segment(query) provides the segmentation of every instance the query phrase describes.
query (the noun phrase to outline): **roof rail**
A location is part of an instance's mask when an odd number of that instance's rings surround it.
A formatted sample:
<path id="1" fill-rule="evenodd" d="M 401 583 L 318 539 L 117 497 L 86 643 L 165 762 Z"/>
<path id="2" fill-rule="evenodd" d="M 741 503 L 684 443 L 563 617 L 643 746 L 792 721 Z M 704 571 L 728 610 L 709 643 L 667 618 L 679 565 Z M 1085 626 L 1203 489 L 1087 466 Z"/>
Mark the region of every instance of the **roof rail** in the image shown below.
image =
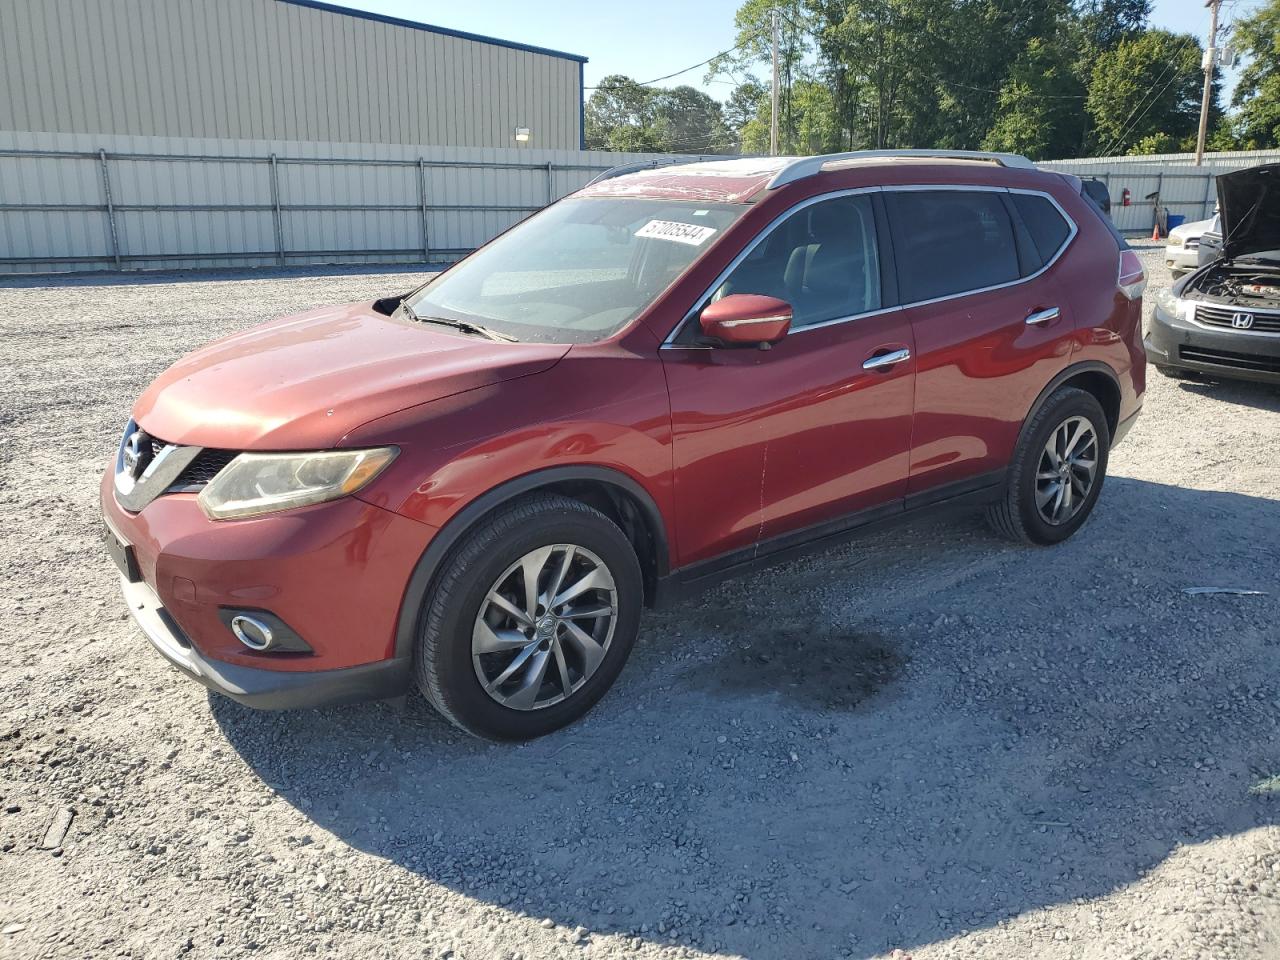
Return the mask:
<path id="1" fill-rule="evenodd" d="M 972 160 L 993 162 L 1006 167 L 1034 168 L 1034 164 L 1026 157 L 1014 154 L 979 151 L 932 149 L 907 149 L 897 150 L 882 149 L 858 151 L 795 158 L 775 174 L 768 184 L 770 190 L 820 173 L 825 164 L 836 161 L 872 158 L 924 158 Z"/>
<path id="2" fill-rule="evenodd" d="M 584 186 L 590 186 L 599 182 L 643 170 L 705 161 L 708 157 L 700 155 L 686 155 L 678 157 L 663 157 L 631 162 L 610 168 L 596 175 Z M 725 156 L 718 159 L 730 159 Z"/>

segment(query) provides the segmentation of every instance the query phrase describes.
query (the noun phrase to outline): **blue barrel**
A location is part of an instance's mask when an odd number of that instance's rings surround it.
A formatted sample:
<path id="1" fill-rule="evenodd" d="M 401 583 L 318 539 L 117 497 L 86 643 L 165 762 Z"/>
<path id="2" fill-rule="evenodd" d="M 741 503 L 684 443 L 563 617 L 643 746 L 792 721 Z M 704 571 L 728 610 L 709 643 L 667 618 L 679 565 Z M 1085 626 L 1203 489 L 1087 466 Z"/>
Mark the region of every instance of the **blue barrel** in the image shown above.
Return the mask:
<path id="1" fill-rule="evenodd" d="M 1183 224 L 1186 220 L 1185 215 L 1167 214 L 1167 229 L 1171 231 Z"/>

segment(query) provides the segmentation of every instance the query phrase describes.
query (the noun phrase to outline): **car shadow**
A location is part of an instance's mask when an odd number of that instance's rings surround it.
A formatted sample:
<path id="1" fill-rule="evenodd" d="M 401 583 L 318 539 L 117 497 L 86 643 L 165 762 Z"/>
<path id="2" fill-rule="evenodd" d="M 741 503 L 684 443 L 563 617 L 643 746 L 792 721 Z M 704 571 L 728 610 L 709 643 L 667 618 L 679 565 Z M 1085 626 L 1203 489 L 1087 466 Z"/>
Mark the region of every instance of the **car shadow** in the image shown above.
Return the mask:
<path id="1" fill-rule="evenodd" d="M 1096 514 L 1076 538 L 1053 549 L 1020 548 L 996 540 L 973 517 L 923 521 L 765 572 L 647 618 L 635 652 L 616 689 L 580 724 L 525 746 L 486 744 L 452 730 L 416 699 L 402 710 L 383 705 L 264 715 L 211 696 L 212 711 L 229 742 L 265 782 L 319 825 L 349 844 L 477 900 L 565 925 L 763 960 L 870 954 L 929 944 L 1076 898 L 1101 898 L 1138 881 L 1180 848 L 1280 821 L 1280 805 L 1258 785 L 1280 773 L 1280 599 L 1280 514 L 1273 500 L 1111 477 Z M 1250 587 L 1266 596 L 1187 596 L 1189 586 Z M 1223 539 L 1217 552 L 1205 549 L 1205 530 Z"/>
<path id="2" fill-rule="evenodd" d="M 1272 412 L 1280 412 L 1280 384 L 1266 384 L 1248 381 L 1215 378 L 1210 375 L 1201 375 L 1200 379 L 1179 381 L 1178 386 L 1183 391 L 1217 401 L 1251 407 Z"/>

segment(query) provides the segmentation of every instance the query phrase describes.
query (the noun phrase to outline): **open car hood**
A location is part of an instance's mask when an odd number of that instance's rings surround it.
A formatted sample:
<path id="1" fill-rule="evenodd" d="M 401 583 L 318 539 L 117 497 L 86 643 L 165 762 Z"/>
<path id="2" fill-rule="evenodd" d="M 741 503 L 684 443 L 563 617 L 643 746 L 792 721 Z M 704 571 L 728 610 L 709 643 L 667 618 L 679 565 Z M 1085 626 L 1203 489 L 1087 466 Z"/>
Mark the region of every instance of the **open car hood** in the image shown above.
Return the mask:
<path id="1" fill-rule="evenodd" d="M 1217 176 L 1216 181 L 1223 239 L 1222 256 L 1228 258 L 1267 251 L 1280 250 L 1280 163 L 1262 165 Z"/>

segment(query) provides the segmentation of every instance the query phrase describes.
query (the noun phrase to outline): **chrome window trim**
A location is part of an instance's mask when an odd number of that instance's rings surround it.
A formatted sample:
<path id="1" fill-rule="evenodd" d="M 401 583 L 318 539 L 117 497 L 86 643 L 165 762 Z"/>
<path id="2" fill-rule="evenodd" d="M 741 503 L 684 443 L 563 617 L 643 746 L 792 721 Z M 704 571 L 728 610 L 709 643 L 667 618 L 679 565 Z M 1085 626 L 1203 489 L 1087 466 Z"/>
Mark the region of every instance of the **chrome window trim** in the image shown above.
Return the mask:
<path id="1" fill-rule="evenodd" d="M 1192 305 L 1192 310 L 1186 320 L 1200 329 L 1216 333 L 1224 333 L 1232 335 L 1271 338 L 1280 337 L 1280 332 L 1268 331 L 1257 331 L 1249 329 L 1242 329 L 1202 323 L 1196 317 L 1197 307 L 1203 306 L 1215 309 L 1233 310 L 1231 305 L 1216 304 L 1198 300 L 1188 300 L 1181 301 Z M 1272 317 L 1280 316 L 1280 309 L 1270 308 L 1252 308 L 1236 307 L 1233 311 L 1254 314 L 1261 314 Z"/>
<path id="2" fill-rule="evenodd" d="M 1015 286 L 1038 278 L 1058 262 L 1074 241 L 1079 232 L 1078 224 L 1049 192 L 1034 189 L 984 185 L 942 184 L 907 184 L 843 189 L 813 196 L 792 205 L 768 223 L 695 300 L 695 304 L 673 328 L 659 348 L 681 348 L 710 349 L 706 347 L 674 343 L 675 338 L 697 313 L 700 307 L 755 248 L 791 215 L 813 204 L 846 196 L 877 193 L 929 191 L 956 191 L 1019 194 L 1042 197 L 1050 202 L 1068 225 L 1068 235 L 1053 255 L 1035 272 L 1004 283 L 967 290 L 927 300 L 912 301 L 836 318 L 796 328 L 789 332 L 789 337 L 808 331 L 919 306 L 928 305 Z"/>

